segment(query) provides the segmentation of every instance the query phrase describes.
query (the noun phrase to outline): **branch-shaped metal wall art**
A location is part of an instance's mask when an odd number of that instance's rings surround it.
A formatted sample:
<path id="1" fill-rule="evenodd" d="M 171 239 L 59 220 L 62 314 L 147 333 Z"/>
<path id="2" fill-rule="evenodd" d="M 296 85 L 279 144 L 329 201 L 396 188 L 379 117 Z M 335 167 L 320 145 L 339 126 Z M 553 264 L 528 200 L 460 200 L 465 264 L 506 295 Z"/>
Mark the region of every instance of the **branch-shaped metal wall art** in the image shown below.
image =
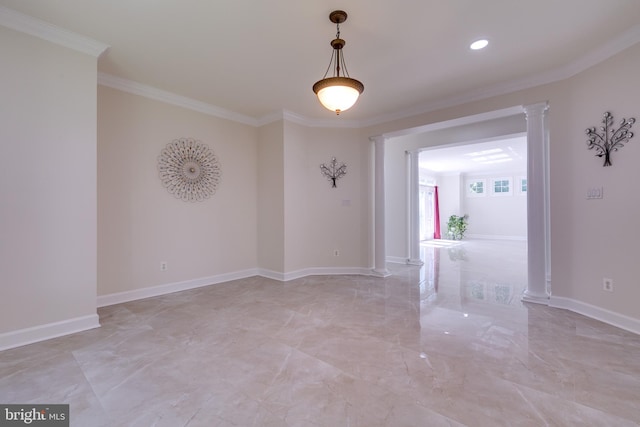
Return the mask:
<path id="1" fill-rule="evenodd" d="M 342 163 L 338 167 L 336 157 L 333 157 L 329 166 L 324 164 L 320 165 L 320 169 L 322 173 L 332 184 L 332 189 L 337 187 L 336 183 L 337 179 L 341 178 L 342 176 L 346 175 L 347 169 L 346 164 Z"/>
<path id="2" fill-rule="evenodd" d="M 631 126 L 635 123 L 635 118 L 628 119 L 623 118 L 618 129 L 613 128 L 613 117 L 610 112 L 605 112 L 602 121 L 603 125 L 600 128 L 601 133 L 597 133 L 595 127 L 587 128 L 586 133 L 588 137 L 588 149 L 596 149 L 596 157 L 605 157 L 604 166 L 611 166 L 611 161 L 610 157 L 612 152 L 616 151 L 620 148 L 632 138 L 634 134 L 630 130 Z"/>

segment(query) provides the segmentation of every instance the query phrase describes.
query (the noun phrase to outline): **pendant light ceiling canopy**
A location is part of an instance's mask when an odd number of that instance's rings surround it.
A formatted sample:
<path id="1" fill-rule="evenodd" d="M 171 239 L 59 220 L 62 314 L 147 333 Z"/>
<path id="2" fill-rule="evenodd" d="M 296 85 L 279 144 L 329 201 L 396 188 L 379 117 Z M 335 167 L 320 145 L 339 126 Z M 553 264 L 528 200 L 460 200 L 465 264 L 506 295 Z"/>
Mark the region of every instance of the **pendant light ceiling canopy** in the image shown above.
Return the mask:
<path id="1" fill-rule="evenodd" d="M 313 85 L 313 89 L 322 105 L 326 108 L 339 114 L 353 106 L 364 89 L 364 85 L 359 81 L 350 77 L 347 70 L 343 54 L 343 48 L 346 44 L 345 40 L 340 38 L 340 24 L 346 21 L 347 17 L 347 13 L 340 10 L 332 11 L 329 17 L 330 21 L 336 24 L 337 29 L 336 38 L 330 42 L 333 49 L 331 59 L 326 72 L 322 79 Z M 333 74 L 331 77 L 327 77 L 331 69 Z"/>

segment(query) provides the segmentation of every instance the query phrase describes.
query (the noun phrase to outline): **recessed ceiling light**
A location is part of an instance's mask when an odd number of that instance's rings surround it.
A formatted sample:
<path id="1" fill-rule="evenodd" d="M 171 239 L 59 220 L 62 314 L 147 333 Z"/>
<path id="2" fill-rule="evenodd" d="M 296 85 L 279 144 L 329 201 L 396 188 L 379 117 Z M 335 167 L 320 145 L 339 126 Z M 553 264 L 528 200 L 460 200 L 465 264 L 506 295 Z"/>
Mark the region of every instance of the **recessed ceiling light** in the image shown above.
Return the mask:
<path id="1" fill-rule="evenodd" d="M 474 41 L 470 46 L 471 49 L 474 50 L 479 50 L 485 48 L 488 44 L 489 43 L 488 40 L 484 39 L 479 39 L 481 40 Z"/>

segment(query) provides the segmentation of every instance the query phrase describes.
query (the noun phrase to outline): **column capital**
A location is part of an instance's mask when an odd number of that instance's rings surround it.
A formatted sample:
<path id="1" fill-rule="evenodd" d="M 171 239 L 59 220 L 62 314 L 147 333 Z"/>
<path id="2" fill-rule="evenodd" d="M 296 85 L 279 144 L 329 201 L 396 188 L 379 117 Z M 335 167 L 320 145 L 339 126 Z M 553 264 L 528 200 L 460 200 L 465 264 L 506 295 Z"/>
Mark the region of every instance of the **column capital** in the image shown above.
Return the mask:
<path id="1" fill-rule="evenodd" d="M 538 115 L 543 115 L 548 111 L 549 107 L 548 102 L 542 102 L 540 103 L 525 105 L 523 107 L 524 112 L 527 118 Z"/>
<path id="2" fill-rule="evenodd" d="M 386 139 L 383 135 L 375 135 L 377 136 L 373 136 L 369 137 L 369 140 L 377 144 L 380 143 L 384 143 Z"/>

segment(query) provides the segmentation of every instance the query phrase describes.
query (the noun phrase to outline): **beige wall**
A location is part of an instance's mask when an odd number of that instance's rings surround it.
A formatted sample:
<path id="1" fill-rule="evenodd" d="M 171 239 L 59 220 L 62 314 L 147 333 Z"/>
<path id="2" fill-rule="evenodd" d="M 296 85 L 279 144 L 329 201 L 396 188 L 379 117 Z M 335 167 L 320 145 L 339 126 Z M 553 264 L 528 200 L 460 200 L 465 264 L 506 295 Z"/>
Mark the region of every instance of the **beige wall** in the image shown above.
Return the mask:
<path id="1" fill-rule="evenodd" d="M 599 125 L 602 113 L 610 109 L 618 122 L 623 116 L 639 118 L 637 72 L 640 67 L 640 44 L 571 79 L 359 130 L 314 128 L 281 121 L 257 129 L 104 87 L 96 87 L 96 59 L 0 27 L 0 54 L 3 59 L 1 118 L 0 193 L 0 276 L 2 301 L 17 301 L 21 304 L 4 304 L 0 314 L 0 333 L 95 315 L 96 293 L 104 295 L 260 268 L 283 274 L 316 267 L 370 267 L 372 214 L 371 145 L 367 137 L 515 106 L 548 101 L 550 106 L 551 241 L 553 293 L 640 320 L 638 308 L 640 267 L 634 251 L 640 232 L 634 221 L 640 213 L 640 200 L 635 194 L 640 152 L 636 139 L 613 155 L 613 166 L 605 169 L 586 147 L 585 128 Z M 172 197 L 159 182 L 156 159 L 164 145 L 179 137 L 193 137 L 209 145 L 219 157 L 223 173 L 218 191 L 210 200 L 188 204 Z M 333 156 L 348 164 L 348 173 L 333 190 L 317 169 Z M 604 200 L 584 200 L 587 187 L 604 186 Z M 614 279 L 614 293 L 602 292 L 602 276 Z M 406 174 L 400 168 L 387 174 L 397 183 L 406 182 Z M 406 242 L 388 239 L 391 249 L 406 250 Z M 386 194 L 407 195 L 399 185 Z M 160 272 L 160 261 L 168 262 L 168 271 Z"/>
<path id="2" fill-rule="evenodd" d="M 526 177 L 527 170 L 515 171 L 508 169 L 506 170 L 497 170 L 490 174 L 463 174 L 461 178 L 462 182 L 458 189 L 462 201 L 461 214 L 469 214 L 468 228 L 466 232 L 467 237 L 526 240 L 527 236 L 527 195 L 518 190 L 519 177 Z M 467 181 L 476 179 L 485 179 L 486 192 L 484 197 L 468 197 L 466 191 Z M 492 179 L 511 178 L 511 195 L 492 195 Z M 447 230 L 448 217 L 441 218 L 443 230 Z"/>
<path id="3" fill-rule="evenodd" d="M 288 122 L 285 125 L 285 256 L 285 271 L 291 272 L 314 267 L 353 268 L 368 268 L 367 232 L 368 216 L 368 197 L 365 189 L 368 185 L 366 177 L 369 141 L 361 138 L 357 130 L 317 128 L 307 127 Z M 321 173 L 320 164 L 330 164 L 332 157 L 336 157 L 338 164 L 343 163 L 347 164 L 347 174 L 337 181 L 336 189 Z M 333 255 L 337 249 L 339 256 Z"/>
<path id="4" fill-rule="evenodd" d="M 464 177 L 459 173 L 454 175 L 445 175 L 437 177 L 437 184 L 439 187 L 439 197 L 440 219 L 441 234 L 442 238 L 447 238 L 447 225 L 450 215 L 456 215 L 460 216 L 466 213 L 463 202 L 462 190 L 464 185 Z"/>
<path id="5" fill-rule="evenodd" d="M 105 87 L 98 86 L 98 295 L 105 295 L 165 284 L 203 278 L 255 268 L 257 264 L 257 132 L 255 128 L 184 109 Z M 201 202 L 185 202 L 174 197 L 162 186 L 157 169 L 157 160 L 162 149 L 170 142 L 181 137 L 193 138 L 207 145 L 218 157 L 222 173 L 217 191 L 212 197 Z M 160 262 L 167 262 L 168 270 L 160 271 Z"/>
<path id="6" fill-rule="evenodd" d="M 406 151 L 409 148 L 398 140 L 385 143 L 385 218 L 386 246 L 387 257 L 405 259 L 409 258 L 408 234 L 409 226 L 408 197 L 408 172 L 409 166 Z"/>
<path id="7" fill-rule="evenodd" d="M 257 204 L 259 213 L 257 218 L 258 240 L 258 267 L 276 273 L 283 273 L 285 268 L 284 251 L 284 226 L 285 221 L 284 210 L 284 123 L 279 121 L 259 128 L 257 177 L 258 181 L 258 191 Z"/>
<path id="8" fill-rule="evenodd" d="M 637 284 L 640 276 L 640 264 L 636 260 L 634 247 L 640 235 L 640 228 L 635 226 L 635 220 L 640 214 L 640 198 L 635 197 L 634 188 L 640 172 L 636 165 L 640 155 L 636 139 L 613 155 L 613 167 L 602 168 L 602 159 L 594 157 L 594 152 L 586 149 L 585 128 L 599 125 L 604 111 L 612 111 L 617 122 L 623 117 L 640 117 L 640 87 L 635 84 L 640 63 L 640 45 L 636 45 L 578 75 L 566 80 L 404 119 L 370 127 L 362 131 L 370 135 L 377 135 L 521 105 L 549 101 L 550 163 L 551 189 L 551 274 L 553 295 L 568 298 L 639 320 L 640 312 L 636 303 L 640 297 L 640 288 Z M 604 199 L 586 201 L 586 191 L 589 186 L 604 186 Z M 602 277 L 613 278 L 615 291 L 611 293 L 602 291 Z"/>
<path id="9" fill-rule="evenodd" d="M 2 63 L 2 77 L 0 81 L 0 277 L 0 333 L 77 319 L 94 317 L 97 326 L 96 303 L 96 59 L 0 26 L 0 56 Z"/>
<path id="10" fill-rule="evenodd" d="M 637 83 L 640 66 L 640 43 L 571 79 L 567 122 L 561 124 L 565 138 L 552 140 L 552 201 L 555 205 L 552 221 L 555 249 L 553 272 L 559 272 L 566 282 L 563 291 L 587 303 L 640 319 L 640 266 L 637 246 L 640 236 L 637 220 L 640 216 L 640 199 L 637 192 L 637 184 L 640 179 L 640 126 L 637 122 L 631 130 L 637 135 L 626 145 L 612 155 L 612 166 L 603 168 L 603 158 L 596 158 L 594 150 L 587 150 L 585 131 L 587 127 L 600 126 L 603 113 L 608 110 L 613 114 L 616 128 L 623 117 L 640 119 L 640 88 Z M 587 187 L 604 186 L 604 198 L 600 200 L 586 200 Z M 614 293 L 602 292 L 602 277 L 614 279 Z"/>
<path id="11" fill-rule="evenodd" d="M 314 268 L 366 268 L 368 264 L 368 165 L 369 140 L 362 140 L 357 130 L 349 131 L 306 127 L 283 121 L 255 128 L 230 122 L 101 86 L 98 91 L 98 295 L 105 296 L 243 271 L 253 271 L 284 278 L 292 274 Z M 182 136 L 192 137 L 208 144 L 220 158 L 222 177 L 218 192 L 211 199 L 198 203 L 186 203 L 176 199 L 163 188 L 158 178 L 157 157 L 167 143 Z M 319 164 L 329 162 L 334 155 L 349 166 L 349 171 L 334 190 L 320 173 Z M 160 262 L 168 262 L 168 271 L 160 271 Z"/>

